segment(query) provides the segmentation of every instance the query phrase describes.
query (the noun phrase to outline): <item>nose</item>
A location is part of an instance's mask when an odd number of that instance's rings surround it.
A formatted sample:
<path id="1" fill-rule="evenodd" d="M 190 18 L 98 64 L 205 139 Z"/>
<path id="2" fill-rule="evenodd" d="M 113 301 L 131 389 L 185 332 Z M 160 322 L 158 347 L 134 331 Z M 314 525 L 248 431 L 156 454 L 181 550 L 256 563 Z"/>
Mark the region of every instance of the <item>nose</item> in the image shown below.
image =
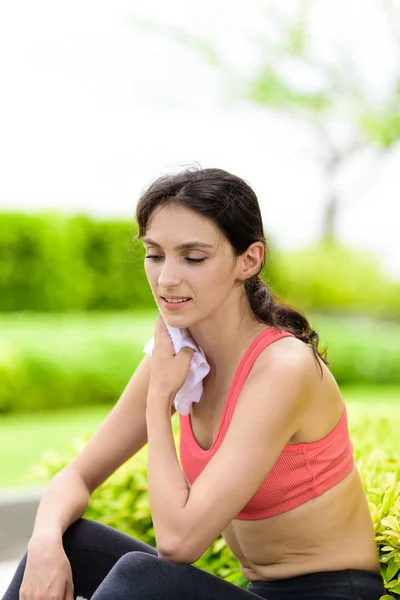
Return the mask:
<path id="1" fill-rule="evenodd" d="M 158 284 L 160 289 L 167 290 L 176 286 L 180 286 L 181 280 L 178 275 L 177 271 L 172 262 L 165 259 L 158 279 Z"/>

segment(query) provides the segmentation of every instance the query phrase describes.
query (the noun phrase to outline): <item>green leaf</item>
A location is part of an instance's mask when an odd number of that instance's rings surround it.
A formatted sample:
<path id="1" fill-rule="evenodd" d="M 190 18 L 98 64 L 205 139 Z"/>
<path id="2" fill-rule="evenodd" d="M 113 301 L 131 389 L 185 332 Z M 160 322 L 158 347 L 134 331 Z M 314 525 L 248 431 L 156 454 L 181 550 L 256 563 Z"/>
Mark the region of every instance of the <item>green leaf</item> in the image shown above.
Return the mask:
<path id="1" fill-rule="evenodd" d="M 387 492 L 385 492 L 383 501 L 382 502 L 382 510 L 385 514 L 392 508 L 394 501 L 396 491 L 396 487 L 392 486 Z"/>
<path id="2" fill-rule="evenodd" d="M 393 579 L 393 578 L 397 573 L 399 569 L 399 566 L 393 561 L 391 561 L 388 566 L 386 574 L 386 578 L 388 582 L 389 581 Z"/>
<path id="3" fill-rule="evenodd" d="M 395 144 L 400 139 L 400 115 L 396 106 L 389 106 L 379 113 L 368 112 L 362 115 L 359 120 L 359 125 L 367 141 L 381 145 L 385 148 L 389 148 Z"/>
<path id="4" fill-rule="evenodd" d="M 391 529 L 395 532 L 399 532 L 400 528 L 398 519 L 393 516 L 388 516 L 381 520 L 382 524 Z"/>
<path id="5" fill-rule="evenodd" d="M 248 89 L 244 94 L 245 98 L 263 106 L 274 107 L 280 110 L 305 110 L 312 113 L 325 113 L 331 105 L 331 98 L 329 93 L 325 91 L 321 91 L 313 93 L 301 91 L 288 83 L 285 80 L 277 71 L 268 66 L 259 72 L 249 84 Z"/>
<path id="6" fill-rule="evenodd" d="M 380 557 L 380 561 L 384 563 L 388 563 L 390 561 L 391 557 L 388 555 L 384 555 Z"/>

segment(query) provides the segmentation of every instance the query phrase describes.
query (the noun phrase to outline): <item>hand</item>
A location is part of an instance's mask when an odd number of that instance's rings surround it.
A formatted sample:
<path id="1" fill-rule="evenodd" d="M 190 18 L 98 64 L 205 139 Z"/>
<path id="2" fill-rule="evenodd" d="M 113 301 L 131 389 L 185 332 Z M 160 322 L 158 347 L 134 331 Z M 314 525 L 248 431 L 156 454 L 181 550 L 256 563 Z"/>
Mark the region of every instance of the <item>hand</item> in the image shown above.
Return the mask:
<path id="1" fill-rule="evenodd" d="M 155 323 L 154 338 L 154 345 L 152 355 L 150 382 L 149 391 L 154 390 L 158 393 L 166 394 L 173 399 L 184 383 L 188 375 L 194 350 L 188 347 L 182 348 L 179 353 L 175 355 L 173 344 L 162 316 L 159 314 Z"/>
<path id="2" fill-rule="evenodd" d="M 37 598 L 41 598 L 46 599 L 50 597 L 59 600 L 74 600 L 74 591 L 71 566 L 63 548 L 62 542 L 57 542 L 47 539 L 31 540 L 28 546 L 28 553 L 25 571 L 20 591 L 20 600 L 33 600 Z"/>

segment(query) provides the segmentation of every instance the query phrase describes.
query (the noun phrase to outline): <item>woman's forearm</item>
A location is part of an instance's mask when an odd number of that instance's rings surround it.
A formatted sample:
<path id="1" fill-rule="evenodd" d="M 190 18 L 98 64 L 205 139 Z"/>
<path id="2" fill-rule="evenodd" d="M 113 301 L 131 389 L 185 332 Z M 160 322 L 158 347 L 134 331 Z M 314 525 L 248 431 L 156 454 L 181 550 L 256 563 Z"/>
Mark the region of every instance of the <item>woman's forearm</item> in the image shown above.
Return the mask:
<path id="1" fill-rule="evenodd" d="M 76 471 L 67 466 L 56 474 L 45 491 L 40 503 L 37 511 L 33 530 L 31 540 L 46 537 L 61 541 L 63 535 L 68 527 L 79 518 L 83 515 L 87 508 L 89 502 L 90 494 L 82 479 Z"/>
<path id="2" fill-rule="evenodd" d="M 190 495 L 190 488 L 178 461 L 171 424 L 171 400 L 167 399 L 165 392 L 153 392 L 149 392 L 146 414 L 148 437 L 148 478 L 149 500 L 159 553 L 167 557 L 171 553 L 181 538 L 184 527 L 183 511 Z"/>

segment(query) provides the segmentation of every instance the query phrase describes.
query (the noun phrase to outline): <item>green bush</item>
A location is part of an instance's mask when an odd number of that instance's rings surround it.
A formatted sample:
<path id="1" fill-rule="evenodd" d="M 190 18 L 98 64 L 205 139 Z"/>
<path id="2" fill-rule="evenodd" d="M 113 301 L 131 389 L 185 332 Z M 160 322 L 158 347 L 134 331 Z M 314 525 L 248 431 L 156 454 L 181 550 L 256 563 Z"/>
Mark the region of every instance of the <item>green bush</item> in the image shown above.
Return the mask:
<path id="1" fill-rule="evenodd" d="M 322 242 L 309 247 L 286 252 L 275 249 L 267 263 L 267 275 L 275 292 L 286 301 L 306 313 L 310 311 L 337 314 L 362 315 L 384 319 L 400 319 L 400 282 L 393 281 L 384 274 L 376 256 L 369 252 L 352 249 L 339 243 Z"/>
<path id="2" fill-rule="evenodd" d="M 2 213 L 0 219 L 0 310 L 5 311 L 32 310 L 55 311 L 74 310 L 79 309 L 86 305 L 89 291 L 84 266 L 81 260 L 83 241 L 83 233 L 73 220 L 56 214 L 43 214 L 29 215 L 14 213 Z"/>
<path id="3" fill-rule="evenodd" d="M 321 339 L 320 348 L 327 347 L 332 372 L 340 385 L 349 384 L 377 384 L 400 384 L 400 326 L 393 322 L 356 318 L 331 317 L 316 315 L 310 319 L 312 326 L 319 332 Z"/>
<path id="4" fill-rule="evenodd" d="M 86 275 L 90 282 L 90 295 L 84 308 L 88 310 L 117 310 L 131 308 L 143 308 L 151 306 L 154 302 L 143 267 L 144 250 L 141 243 L 133 239 L 137 232 L 137 225 L 123 220 L 105 221 L 100 221 L 88 216 L 81 215 L 72 219 L 80 228 L 84 235 L 84 239 L 82 247 L 82 261 L 85 267 Z"/>
<path id="5" fill-rule="evenodd" d="M 28 310 L 44 312 L 64 312 L 80 310 L 113 310 L 146 307 L 153 301 L 143 267 L 144 251 L 141 244 L 133 239 L 138 228 L 124 220 L 101 221 L 85 215 L 69 216 L 52 213 L 40 213 L 31 215 L 8 212 L 0 214 L 0 311 L 15 311 Z"/>
<path id="6" fill-rule="evenodd" d="M 378 547 L 382 575 L 387 589 L 392 593 L 395 598 L 400 598 L 400 464 L 396 457 L 398 441 L 397 431 L 400 424 L 400 413 L 395 411 L 388 417 L 389 407 L 362 407 L 348 405 L 350 432 L 354 445 L 354 454 L 364 484 L 374 525 L 376 542 Z M 114 527 L 155 547 L 155 536 L 147 496 L 147 447 L 145 447 L 118 470 L 92 494 L 88 510 L 84 516 Z M 211 545 L 198 561 L 194 565 L 242 587 L 246 587 L 247 581 L 240 572 L 238 563 L 220 535 Z M 42 464 L 36 468 L 36 474 L 42 479 L 48 480 L 69 462 L 74 454 L 83 448 L 87 440 L 75 440 L 72 453 L 68 456 L 61 457 L 53 453 L 47 453 Z M 176 445 L 178 448 L 179 438 L 177 419 L 175 414 L 173 421 Z"/>

